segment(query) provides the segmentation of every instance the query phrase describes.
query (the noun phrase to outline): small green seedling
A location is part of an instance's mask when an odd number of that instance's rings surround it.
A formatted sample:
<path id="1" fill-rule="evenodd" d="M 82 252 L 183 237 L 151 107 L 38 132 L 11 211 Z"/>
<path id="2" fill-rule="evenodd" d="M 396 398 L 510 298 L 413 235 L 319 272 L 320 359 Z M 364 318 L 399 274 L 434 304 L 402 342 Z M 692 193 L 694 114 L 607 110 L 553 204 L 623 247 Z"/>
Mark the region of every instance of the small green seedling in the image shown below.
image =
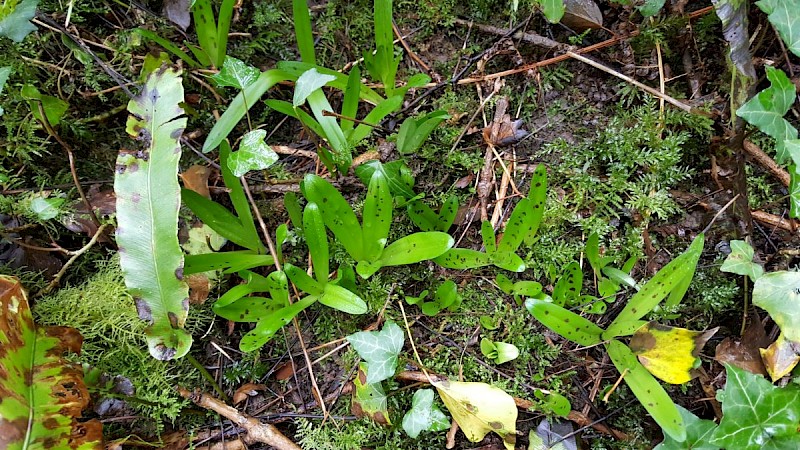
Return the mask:
<path id="1" fill-rule="evenodd" d="M 424 115 L 415 117 L 413 116 L 406 118 L 400 127 L 397 136 L 396 144 L 398 150 L 401 155 L 406 155 L 411 154 L 418 150 L 433 131 L 441 122 L 451 117 L 444 111 L 438 110 Z"/>
<path id="2" fill-rule="evenodd" d="M 506 294 L 514 296 L 515 301 L 518 305 L 522 304 L 524 298 L 535 298 L 543 300 L 550 299 L 542 290 L 542 286 L 540 283 L 533 281 L 521 281 L 513 282 L 506 276 L 502 274 L 497 274 L 495 281 L 499 288 Z"/>
<path id="3" fill-rule="evenodd" d="M 519 356 L 519 349 L 512 344 L 501 342 L 494 342 L 487 338 L 482 338 L 480 345 L 481 353 L 486 357 L 498 364 L 502 364 L 515 359 Z"/>
<path id="4" fill-rule="evenodd" d="M 313 297 L 317 298 L 322 304 L 341 311 L 352 314 L 362 314 L 368 311 L 366 303 L 356 294 L 334 282 L 329 282 L 329 251 L 327 237 L 320 210 L 315 203 L 311 202 L 306 207 L 303 214 L 303 230 L 311 258 L 314 278 L 310 277 L 305 271 L 290 264 L 284 264 L 284 270 L 289 278 L 299 289 Z"/>
<path id="5" fill-rule="evenodd" d="M 223 0 L 220 6 L 219 17 L 215 18 L 211 0 L 195 0 L 192 4 L 192 10 L 195 28 L 198 37 L 199 47 L 192 44 L 186 44 L 200 63 L 206 66 L 222 67 L 227 53 L 228 35 L 233 16 L 233 12 L 236 5 L 236 0 Z"/>
<path id="6" fill-rule="evenodd" d="M 380 171 L 387 180 L 391 194 L 399 207 L 408 201 L 415 201 L 420 195 L 415 194 L 413 189 L 415 182 L 411 170 L 403 160 L 397 160 L 386 163 L 383 163 L 377 160 L 371 160 L 356 167 L 354 171 L 356 175 L 365 185 L 369 185 L 372 176 L 375 171 Z M 422 230 L 425 231 L 448 231 L 446 230 Z"/>
<path id="7" fill-rule="evenodd" d="M 447 280 L 438 287 L 434 295 L 433 300 L 428 302 L 424 301 L 429 294 L 429 290 L 424 290 L 418 297 L 406 296 L 405 299 L 408 304 L 413 305 L 419 305 L 423 313 L 428 316 L 434 316 L 444 309 L 455 311 L 461 303 L 462 299 L 457 290 L 457 285 L 451 280 Z"/>
<path id="8" fill-rule="evenodd" d="M 599 295 L 604 298 L 613 296 L 619 291 L 622 284 L 632 287 L 638 290 L 638 286 L 636 282 L 629 274 L 633 267 L 637 263 L 637 258 L 631 258 L 627 260 L 622 269 L 618 269 L 608 265 L 614 261 L 612 257 L 600 256 L 599 237 L 597 233 L 592 233 L 588 239 L 585 248 L 585 253 L 590 265 L 592 268 L 597 281 L 597 287 Z"/>
<path id="9" fill-rule="evenodd" d="M 701 233 L 685 252 L 666 265 L 631 298 L 623 310 L 605 330 L 579 315 L 554 303 L 535 299 L 526 300 L 526 307 L 541 323 L 562 336 L 582 346 L 592 346 L 604 344 L 612 361 L 620 372 L 625 374 L 624 380 L 645 408 L 668 435 L 679 441 L 686 439 L 686 432 L 681 415 L 668 395 L 654 377 L 637 358 L 634 351 L 616 338 L 633 334 L 647 323 L 640 320 L 666 298 L 668 303 L 677 304 L 683 297 L 693 276 L 703 248 L 704 237 Z M 654 341 L 663 336 L 652 334 L 649 340 Z"/>
<path id="10" fill-rule="evenodd" d="M 454 195 L 450 195 L 442 205 L 439 213 L 434 212 L 429 206 L 420 200 L 412 201 L 407 204 L 407 211 L 410 219 L 417 227 L 423 231 L 434 231 L 447 232 L 452 225 L 458 211 L 458 198 Z"/>
<path id="11" fill-rule="evenodd" d="M 341 194 L 329 183 L 316 175 L 308 174 L 301 185 L 301 190 L 306 198 L 317 205 L 327 228 L 331 230 L 338 241 L 342 244 L 353 259 L 357 261 L 356 272 L 363 278 L 367 278 L 383 267 L 411 264 L 435 258 L 451 248 L 454 242 L 450 235 L 440 232 L 425 232 L 415 233 L 401 238 L 387 246 L 393 211 L 391 195 L 386 177 L 379 171 L 375 171 L 370 181 L 362 212 L 362 222 L 360 223 L 353 210 Z"/>

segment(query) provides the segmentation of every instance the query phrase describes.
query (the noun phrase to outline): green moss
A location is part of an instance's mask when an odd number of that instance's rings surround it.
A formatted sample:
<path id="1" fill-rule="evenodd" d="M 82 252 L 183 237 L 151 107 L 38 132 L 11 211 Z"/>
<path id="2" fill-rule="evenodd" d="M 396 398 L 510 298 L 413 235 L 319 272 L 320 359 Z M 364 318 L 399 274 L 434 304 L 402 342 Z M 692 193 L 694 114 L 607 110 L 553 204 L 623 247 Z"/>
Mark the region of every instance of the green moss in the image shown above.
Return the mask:
<path id="1" fill-rule="evenodd" d="M 76 328 L 84 338 L 81 354 L 77 360 L 110 375 L 120 375 L 130 380 L 136 391 L 133 397 L 127 403 L 149 424 L 176 420 L 185 403 L 173 389 L 177 385 L 189 387 L 202 386 L 201 375 L 184 359 L 166 362 L 156 360 L 150 356 L 143 335 L 145 323 L 138 318 L 132 298 L 128 295 L 117 258 L 99 263 L 95 274 L 82 285 L 63 289 L 38 301 L 33 310 L 37 323 L 44 325 L 70 326 Z M 187 324 L 190 331 L 196 331 L 207 324 L 211 313 L 201 308 L 192 308 Z"/>

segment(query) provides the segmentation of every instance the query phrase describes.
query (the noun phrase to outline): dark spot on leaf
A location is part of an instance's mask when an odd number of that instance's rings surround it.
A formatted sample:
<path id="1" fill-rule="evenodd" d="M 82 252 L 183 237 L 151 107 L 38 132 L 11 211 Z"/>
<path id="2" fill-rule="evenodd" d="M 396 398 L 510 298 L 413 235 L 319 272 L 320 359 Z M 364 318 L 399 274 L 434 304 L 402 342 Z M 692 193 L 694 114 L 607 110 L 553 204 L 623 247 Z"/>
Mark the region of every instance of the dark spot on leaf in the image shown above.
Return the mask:
<path id="1" fill-rule="evenodd" d="M 156 359 L 164 361 L 169 360 L 173 358 L 177 352 L 177 350 L 173 348 L 170 348 L 163 344 L 158 344 L 154 349 L 154 355 L 153 355 Z"/>
<path id="2" fill-rule="evenodd" d="M 183 128 L 179 128 L 170 133 L 170 138 L 172 139 L 179 140 L 184 130 Z M 178 153 L 180 151 L 180 147 L 178 145 L 177 149 Z"/>
<path id="3" fill-rule="evenodd" d="M 150 307 L 143 299 L 139 297 L 135 297 L 134 300 L 137 311 L 138 317 L 142 320 L 147 321 L 151 326 L 153 322 L 152 313 Z"/>
<path id="4" fill-rule="evenodd" d="M 182 281 L 184 278 L 184 269 L 183 265 L 181 265 L 175 269 L 175 275 L 177 279 Z"/>
<path id="5" fill-rule="evenodd" d="M 172 312 L 168 312 L 167 316 L 171 326 L 174 330 L 180 328 L 177 315 L 176 314 Z"/>

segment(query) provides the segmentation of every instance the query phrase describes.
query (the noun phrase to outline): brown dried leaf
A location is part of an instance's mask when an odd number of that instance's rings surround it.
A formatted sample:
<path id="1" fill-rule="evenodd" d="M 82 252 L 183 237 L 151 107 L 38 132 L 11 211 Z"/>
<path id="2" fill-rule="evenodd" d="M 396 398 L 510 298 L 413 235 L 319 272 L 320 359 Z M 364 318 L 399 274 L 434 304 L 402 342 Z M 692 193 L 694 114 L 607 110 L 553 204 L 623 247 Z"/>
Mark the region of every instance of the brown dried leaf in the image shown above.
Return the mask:
<path id="1" fill-rule="evenodd" d="M 275 374 L 275 378 L 280 381 L 286 380 L 290 378 L 294 373 L 294 364 L 290 361 L 285 362 L 287 363 L 282 364 Z"/>
<path id="2" fill-rule="evenodd" d="M 63 225 L 71 231 L 85 234 L 89 236 L 94 236 L 98 229 L 92 220 L 85 203 L 79 199 L 72 203 L 71 209 L 75 212 L 63 219 Z M 91 205 L 96 216 L 101 219 L 111 217 L 116 211 L 116 198 L 113 189 L 100 191 L 100 185 L 92 185 L 86 194 L 87 200 Z M 102 234 L 98 239 L 99 242 L 109 242 L 109 238 Z"/>
<path id="3" fill-rule="evenodd" d="M 782 332 L 775 342 L 774 342 L 766 349 L 760 350 L 762 360 L 772 380 L 775 381 L 789 374 L 800 361 L 800 354 L 797 353 L 800 348 L 800 344 L 790 341 L 785 338 Z"/>
<path id="4" fill-rule="evenodd" d="M 249 397 L 257 395 L 259 391 L 263 391 L 268 390 L 266 386 L 262 384 L 246 383 L 236 390 L 233 396 L 233 403 L 237 404 L 243 401 Z"/>
<path id="5" fill-rule="evenodd" d="M 715 352 L 715 359 L 722 364 L 727 363 L 748 371 L 755 374 L 760 374 L 766 376 L 767 372 L 761 358 L 760 349 L 768 346 L 769 342 L 762 323 L 756 316 L 752 316 L 741 339 L 735 340 L 729 337 L 725 339 L 717 345 Z"/>
<path id="6" fill-rule="evenodd" d="M 483 129 L 483 137 L 485 142 L 490 146 L 499 147 L 515 144 L 525 137 L 529 133 L 525 130 L 520 128 L 523 122 L 519 120 L 512 121 L 506 111 L 509 105 L 508 101 L 504 96 L 497 100 L 493 123 Z"/>
<path id="7" fill-rule="evenodd" d="M 166 18 L 178 26 L 181 30 L 186 31 L 190 24 L 190 0 L 165 0 L 163 3 L 162 12 Z"/>
<path id="8" fill-rule="evenodd" d="M 212 170 L 209 167 L 200 165 L 193 165 L 179 175 L 183 182 L 185 188 L 193 191 L 209 199 L 212 198 L 211 197 L 208 185 L 208 180 Z"/>
<path id="9" fill-rule="evenodd" d="M 589 29 L 597 29 L 602 28 L 603 22 L 603 16 L 597 4 L 592 0 L 564 0 L 565 11 L 561 23 L 579 32 Z"/>
<path id="10" fill-rule="evenodd" d="M 186 276 L 186 280 L 189 287 L 189 302 L 193 305 L 199 305 L 204 303 L 208 298 L 211 286 L 210 281 L 207 276 L 201 273 L 197 273 Z"/>

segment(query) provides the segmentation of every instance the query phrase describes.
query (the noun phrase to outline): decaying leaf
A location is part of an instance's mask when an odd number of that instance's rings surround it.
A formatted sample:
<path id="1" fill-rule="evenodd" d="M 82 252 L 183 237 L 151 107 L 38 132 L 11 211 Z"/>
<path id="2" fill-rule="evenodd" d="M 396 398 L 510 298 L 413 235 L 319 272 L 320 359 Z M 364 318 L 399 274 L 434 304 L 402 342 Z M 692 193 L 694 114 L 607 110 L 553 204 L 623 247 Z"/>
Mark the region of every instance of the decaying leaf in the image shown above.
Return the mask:
<path id="1" fill-rule="evenodd" d="M 757 316 L 752 316 L 750 319 L 741 339 L 735 340 L 729 337 L 718 344 L 715 350 L 715 359 L 722 364 L 730 364 L 755 374 L 763 375 L 767 375 L 760 353 L 760 348 L 766 348 L 769 344 L 769 340 L 765 332 L 763 325 Z"/>
<path id="2" fill-rule="evenodd" d="M 716 332 L 718 328 L 711 329 L 704 332 L 694 331 L 686 329 L 661 325 L 655 322 L 649 322 L 637 330 L 632 337 L 630 343 L 630 348 L 645 368 L 656 377 L 671 384 L 680 384 L 690 381 L 693 377 L 693 370 L 700 365 L 699 353 L 707 342 Z"/>
<path id="3" fill-rule="evenodd" d="M 483 138 L 486 143 L 495 147 L 501 147 L 517 143 L 528 134 L 527 130 L 520 128 L 524 121 L 520 120 L 512 121 L 509 114 L 505 114 L 508 107 L 508 101 L 504 96 L 497 101 L 494 120 L 490 125 L 483 129 Z"/>
<path id="4" fill-rule="evenodd" d="M 70 366 L 61 356 L 66 352 L 79 352 L 83 339 L 75 329 L 66 327 L 39 328 L 35 326 L 29 307 L 26 295 L 18 279 L 7 276 L 0 276 L 0 449 L 61 449 L 65 448 L 85 450 L 102 448 L 102 424 L 97 421 L 81 422 L 77 420 L 90 401 L 89 394 L 83 381 L 82 368 Z"/>
<path id="5" fill-rule="evenodd" d="M 598 29 L 603 27 L 603 16 L 597 4 L 592 0 L 564 0 L 564 14 L 561 19 L 561 23 L 579 32 L 589 29 Z"/>
<path id="6" fill-rule="evenodd" d="M 74 213 L 63 216 L 62 221 L 65 227 L 71 231 L 78 233 L 83 233 L 89 236 L 94 236 L 98 228 L 93 221 L 84 202 L 79 199 L 74 202 L 69 209 Z M 102 220 L 111 216 L 116 212 L 116 198 L 113 189 L 100 190 L 100 185 L 92 185 L 86 194 L 87 199 L 97 217 Z M 108 238 L 103 234 L 98 239 L 99 242 L 108 242 Z"/>
<path id="7" fill-rule="evenodd" d="M 181 30 L 185 31 L 190 25 L 190 3 L 194 3 L 189 0 L 164 0 L 162 8 L 162 12 L 165 17 L 178 26 Z"/>
<path id="8" fill-rule="evenodd" d="M 251 396 L 255 396 L 258 391 L 264 391 L 268 389 L 264 384 L 245 383 L 236 390 L 233 396 L 233 403 L 238 404 L 246 399 Z"/>
<path id="9" fill-rule="evenodd" d="M 140 140 L 140 148 L 133 152 L 121 152 L 117 158 L 115 180 L 118 225 L 116 235 L 125 282 L 135 300 L 139 317 L 148 323 L 146 337 L 151 355 L 162 361 L 184 356 L 191 347 L 192 337 L 184 328 L 189 306 L 187 285 L 183 278 L 183 255 L 177 239 L 180 192 L 177 177 L 181 149 L 178 141 L 187 123 L 180 105 L 184 100 L 180 71 L 163 66 L 150 74 L 140 94 L 129 102 L 128 109 L 131 114 L 127 122 L 127 132 Z"/>
<path id="10" fill-rule="evenodd" d="M 479 442 L 491 431 L 496 433 L 503 439 L 506 449 L 513 450 L 516 442 L 516 429 L 517 409 L 514 399 L 503 390 L 484 383 L 472 382 L 462 382 L 447 380 L 432 380 L 432 384 L 436 388 L 444 403 L 470 442 Z"/>
<path id="11" fill-rule="evenodd" d="M 185 171 L 179 175 L 183 182 L 185 188 L 194 191 L 210 200 L 211 197 L 208 185 L 208 180 L 212 170 L 209 167 L 195 164 L 191 166 Z"/>
<path id="12" fill-rule="evenodd" d="M 787 340 L 782 332 L 775 342 L 774 342 L 766 349 L 760 349 L 761 357 L 768 373 L 773 381 L 777 380 L 789 374 L 800 361 L 800 354 L 797 353 L 800 348 L 800 344 Z"/>
<path id="13" fill-rule="evenodd" d="M 387 398 L 380 382 L 369 384 L 366 383 L 368 366 L 363 362 L 359 364 L 359 369 L 356 377 L 353 382 L 354 388 L 351 406 L 353 414 L 357 417 L 367 417 L 379 424 L 388 426 L 392 423 L 389 418 L 388 409 Z"/>

